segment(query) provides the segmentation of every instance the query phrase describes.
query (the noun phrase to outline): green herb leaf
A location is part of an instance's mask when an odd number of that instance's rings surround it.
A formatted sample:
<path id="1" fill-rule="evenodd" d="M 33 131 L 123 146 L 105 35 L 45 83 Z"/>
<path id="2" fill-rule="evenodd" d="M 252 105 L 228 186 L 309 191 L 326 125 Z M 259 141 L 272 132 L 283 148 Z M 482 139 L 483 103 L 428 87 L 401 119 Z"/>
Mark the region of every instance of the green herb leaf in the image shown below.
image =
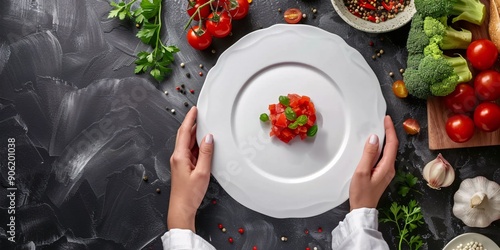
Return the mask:
<path id="1" fill-rule="evenodd" d="M 400 250 L 402 249 L 403 243 L 406 243 L 410 250 L 416 250 L 422 247 L 423 243 L 422 239 L 417 235 L 411 235 L 412 231 L 418 228 L 419 226 L 424 224 L 423 215 L 422 217 L 421 209 L 416 200 L 410 200 L 407 206 L 398 204 L 397 202 L 393 202 L 390 208 L 391 214 L 389 214 L 383 209 L 381 209 L 382 213 L 380 220 L 380 222 L 385 223 L 395 223 L 399 234 L 397 237 L 399 240 L 397 249 Z"/>
<path id="2" fill-rule="evenodd" d="M 288 107 L 289 105 L 290 100 L 289 99 L 287 96 L 279 96 L 279 103 L 281 103 L 283 105 Z"/>
<path id="3" fill-rule="evenodd" d="M 285 110 L 285 115 L 287 119 L 287 120 L 291 121 L 295 121 L 297 118 L 296 114 L 291 107 L 287 107 Z"/>
<path id="4" fill-rule="evenodd" d="M 318 130 L 318 126 L 316 124 L 314 125 L 310 128 L 308 129 L 307 134 L 308 137 L 314 137 L 316 134 Z"/>
<path id="5" fill-rule="evenodd" d="M 288 128 L 292 129 L 296 129 L 299 125 L 297 119 L 296 121 L 288 125 Z"/>
<path id="6" fill-rule="evenodd" d="M 262 113 L 259 118 L 261 118 L 259 119 L 263 122 L 265 122 L 269 121 L 269 117 L 266 113 Z"/>
<path id="7" fill-rule="evenodd" d="M 297 119 L 296 121 L 298 122 L 298 125 L 302 126 L 306 124 L 308 120 L 308 117 L 305 115 L 300 115 Z"/>
<path id="8" fill-rule="evenodd" d="M 136 35 L 142 42 L 151 46 L 153 50 L 149 54 L 149 52 L 142 51 L 137 54 L 136 66 L 134 72 L 137 74 L 148 72 L 158 81 L 162 81 L 168 73 L 169 73 L 173 70 L 167 67 L 174 61 L 174 54 L 180 51 L 176 46 L 165 46 L 160 39 L 160 33 L 162 29 L 161 15 L 162 13 L 162 0 L 130 0 L 127 4 L 123 1 L 109 3 L 113 8 L 108 15 L 108 18 L 118 18 L 121 20 L 128 18 L 135 21 L 138 24 L 142 24 L 142 27 Z M 130 11 L 131 6 L 137 1 L 140 1 L 140 7 L 134 11 Z"/>

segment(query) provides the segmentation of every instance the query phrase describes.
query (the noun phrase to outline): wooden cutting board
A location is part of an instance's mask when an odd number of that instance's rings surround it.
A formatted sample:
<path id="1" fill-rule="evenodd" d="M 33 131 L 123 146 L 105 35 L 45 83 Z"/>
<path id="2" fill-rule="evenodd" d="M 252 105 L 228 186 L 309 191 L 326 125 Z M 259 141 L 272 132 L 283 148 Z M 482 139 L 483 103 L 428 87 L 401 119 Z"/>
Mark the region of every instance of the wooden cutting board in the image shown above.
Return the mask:
<path id="1" fill-rule="evenodd" d="M 500 130 L 488 133 L 480 131 L 476 129 L 474 136 L 468 141 L 464 143 L 456 143 L 449 139 L 445 130 L 445 123 L 447 119 L 452 112 L 446 109 L 440 98 L 433 97 L 428 99 L 427 104 L 428 131 L 429 141 L 429 148 L 433 150 L 455 148 L 474 147 L 485 146 L 500 145 Z M 465 22 L 458 24 L 462 27 L 471 31 L 473 36 L 473 40 L 484 38 L 489 39 L 488 31 L 489 15 L 489 0 L 481 0 L 486 5 L 487 15 L 482 26 L 479 26 Z M 497 62 L 496 67 L 497 71 L 500 67 L 500 63 Z M 474 76 L 477 73 L 470 67 Z M 463 51 L 463 55 L 465 56 L 465 51 Z"/>

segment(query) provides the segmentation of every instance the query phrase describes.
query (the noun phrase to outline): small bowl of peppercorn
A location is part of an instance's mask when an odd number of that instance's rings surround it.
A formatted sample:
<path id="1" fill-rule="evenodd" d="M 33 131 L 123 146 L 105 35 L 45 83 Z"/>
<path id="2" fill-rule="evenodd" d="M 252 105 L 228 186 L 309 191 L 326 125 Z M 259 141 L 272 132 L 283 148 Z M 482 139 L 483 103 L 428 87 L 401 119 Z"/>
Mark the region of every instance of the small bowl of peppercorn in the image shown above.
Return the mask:
<path id="1" fill-rule="evenodd" d="M 370 33 L 382 33 L 391 31 L 400 28 L 409 22 L 412 18 L 416 11 L 413 0 L 331 0 L 335 10 L 337 13 L 343 20 L 356 29 Z"/>

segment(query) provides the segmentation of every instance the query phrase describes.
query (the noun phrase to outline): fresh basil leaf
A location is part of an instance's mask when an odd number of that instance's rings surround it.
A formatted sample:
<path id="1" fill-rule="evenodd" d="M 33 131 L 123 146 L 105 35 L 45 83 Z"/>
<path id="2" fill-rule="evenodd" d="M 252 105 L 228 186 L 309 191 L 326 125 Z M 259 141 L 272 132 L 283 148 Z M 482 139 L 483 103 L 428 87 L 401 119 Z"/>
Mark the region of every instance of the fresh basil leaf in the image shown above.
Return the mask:
<path id="1" fill-rule="evenodd" d="M 317 125 L 313 125 L 312 127 L 308 129 L 307 134 L 308 137 L 312 137 L 315 136 L 318 130 L 318 126 Z"/>
<path id="2" fill-rule="evenodd" d="M 279 96 L 279 103 L 281 103 L 283 105 L 288 107 L 289 105 L 290 100 L 289 99 L 287 96 Z"/>
<path id="3" fill-rule="evenodd" d="M 299 125 L 298 121 L 296 121 L 288 125 L 288 128 L 292 129 L 296 129 Z"/>
<path id="4" fill-rule="evenodd" d="M 291 107 L 287 107 L 285 110 L 285 115 L 287 119 L 287 120 L 291 121 L 295 121 L 297 117 L 296 118 L 296 114 Z"/>
<path id="5" fill-rule="evenodd" d="M 308 117 L 305 115 L 300 115 L 297 119 L 298 125 L 302 126 L 306 124 L 308 120 Z"/>

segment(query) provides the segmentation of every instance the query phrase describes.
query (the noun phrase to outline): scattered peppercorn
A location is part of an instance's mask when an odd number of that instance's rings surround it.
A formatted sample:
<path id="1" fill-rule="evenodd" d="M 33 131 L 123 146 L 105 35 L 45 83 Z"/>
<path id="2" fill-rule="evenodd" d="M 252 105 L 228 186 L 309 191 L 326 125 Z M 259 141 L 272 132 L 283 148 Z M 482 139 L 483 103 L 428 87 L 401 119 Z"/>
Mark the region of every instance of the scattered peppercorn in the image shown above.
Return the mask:
<path id="1" fill-rule="evenodd" d="M 242 234 L 244 233 L 244 229 L 243 228 L 239 228 L 238 231 L 241 235 Z"/>
<path id="2" fill-rule="evenodd" d="M 140 28 L 140 24 L 138 23 L 136 23 L 136 28 Z"/>
<path id="3" fill-rule="evenodd" d="M 281 8 L 277 8 L 279 9 L 276 11 L 281 12 L 282 11 Z"/>
<path id="4" fill-rule="evenodd" d="M 211 201 L 213 205 L 217 204 L 217 200 L 216 199 L 212 199 L 212 201 Z"/>
<path id="5" fill-rule="evenodd" d="M 305 229 L 304 232 L 305 234 L 309 234 L 309 230 L 307 229 Z"/>
<path id="6" fill-rule="evenodd" d="M 203 65 L 201 64 L 199 64 L 199 68 L 203 68 Z"/>
<path id="7" fill-rule="evenodd" d="M 234 241 L 232 237 L 229 237 L 228 240 L 228 242 L 232 244 Z"/>
<path id="8" fill-rule="evenodd" d="M 376 55 L 372 55 L 372 59 L 375 60 L 376 59 Z"/>
<path id="9" fill-rule="evenodd" d="M 223 228 L 223 225 L 222 224 L 218 224 L 218 228 L 221 229 Z"/>
<path id="10" fill-rule="evenodd" d="M 253 246 L 252 250 L 257 250 L 257 246 Z"/>
<path id="11" fill-rule="evenodd" d="M 175 109 L 172 109 L 169 111 L 173 114 L 175 114 L 176 113 Z"/>
<path id="12" fill-rule="evenodd" d="M 304 19 L 308 17 L 307 16 L 304 12 L 302 15 L 302 19 L 303 17 Z"/>
<path id="13" fill-rule="evenodd" d="M 183 63 L 180 63 L 180 67 L 183 68 L 185 67 L 185 63 L 181 62 Z"/>
<path id="14" fill-rule="evenodd" d="M 176 90 L 179 91 L 181 90 L 180 86 L 176 86 Z"/>
<path id="15" fill-rule="evenodd" d="M 405 70 L 402 68 L 400 69 L 399 70 L 400 73 L 404 73 Z"/>
<path id="16" fill-rule="evenodd" d="M 216 52 L 215 48 L 214 50 L 213 48 L 211 51 L 212 54 L 215 54 Z"/>
<path id="17" fill-rule="evenodd" d="M 286 236 L 282 236 L 281 239 L 282 242 L 286 242 L 288 239 Z"/>
<path id="18" fill-rule="evenodd" d="M 374 42 L 372 41 L 370 41 L 369 44 L 369 46 L 373 47 L 374 46 Z"/>
<path id="19" fill-rule="evenodd" d="M 384 54 L 384 50 L 380 49 L 379 53 L 382 54 Z"/>
<path id="20" fill-rule="evenodd" d="M 184 106 L 187 107 L 189 106 L 188 102 L 184 102 Z"/>
<path id="21" fill-rule="evenodd" d="M 312 11 L 312 13 L 316 14 L 317 13 L 317 9 L 313 8 Z"/>
<path id="22" fill-rule="evenodd" d="M 382 55 L 379 53 L 377 53 L 376 56 L 379 57 Z"/>
<path id="23" fill-rule="evenodd" d="M 187 79 L 188 78 L 192 77 L 191 76 L 189 72 L 187 73 L 186 74 Z"/>
<path id="24" fill-rule="evenodd" d="M 321 227 L 319 227 L 317 231 L 319 232 L 317 233 L 322 233 L 322 231 L 323 231 Z"/>
<path id="25" fill-rule="evenodd" d="M 224 227 L 220 230 L 224 233 L 228 232 L 226 231 L 228 230 Z"/>
<path id="26" fill-rule="evenodd" d="M 203 72 L 200 71 L 198 74 L 200 75 L 198 76 L 203 76 Z"/>
<path id="27" fill-rule="evenodd" d="M 144 175 L 146 176 L 143 176 L 143 181 L 147 182 L 148 180 L 148 176 Z"/>
<path id="28" fill-rule="evenodd" d="M 194 94 L 195 93 L 194 89 L 191 89 L 189 90 L 191 94 Z"/>
<path id="29" fill-rule="evenodd" d="M 160 194 L 161 193 L 161 189 L 159 188 L 157 188 L 156 191 L 156 193 Z"/>
<path id="30" fill-rule="evenodd" d="M 166 95 L 168 95 L 168 91 L 165 90 L 164 93 Z"/>
<path id="31" fill-rule="evenodd" d="M 183 88 L 185 88 L 185 84 L 181 84 L 181 86 L 180 84 L 181 88 L 185 89 Z"/>
<path id="32" fill-rule="evenodd" d="M 391 70 L 391 72 L 389 72 L 389 76 L 392 77 L 394 76 L 394 74 Z"/>

